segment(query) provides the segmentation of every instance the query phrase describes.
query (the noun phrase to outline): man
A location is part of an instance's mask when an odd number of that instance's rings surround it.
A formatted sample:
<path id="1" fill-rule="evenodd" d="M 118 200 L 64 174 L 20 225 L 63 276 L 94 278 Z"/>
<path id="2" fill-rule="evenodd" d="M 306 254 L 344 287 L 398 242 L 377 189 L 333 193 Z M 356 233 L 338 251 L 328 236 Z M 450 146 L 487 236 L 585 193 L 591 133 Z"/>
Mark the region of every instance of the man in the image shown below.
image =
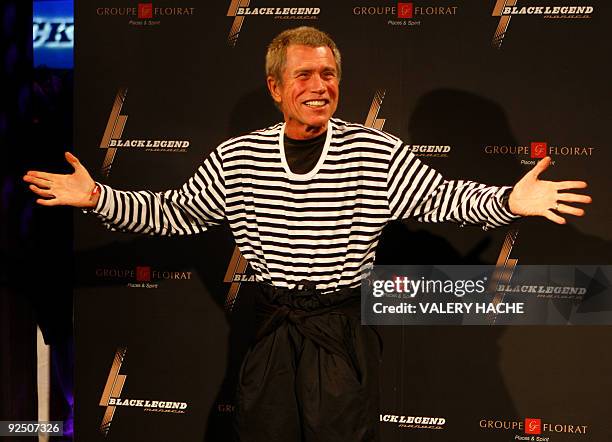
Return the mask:
<path id="1" fill-rule="evenodd" d="M 272 98 L 285 117 L 283 123 L 222 142 L 180 189 L 158 192 L 123 192 L 95 182 L 73 154 L 65 153 L 75 170 L 70 176 L 31 171 L 24 177 L 43 205 L 66 204 L 91 210 L 111 229 L 165 235 L 199 233 L 227 219 L 240 250 L 252 267 L 261 286 L 257 301 L 258 334 L 242 365 L 237 398 L 236 435 L 243 441 L 378 441 L 378 371 L 381 349 L 377 333 L 359 322 L 359 287 L 362 269 L 372 263 L 381 230 L 389 220 L 411 218 L 427 222 L 450 221 L 489 228 L 504 225 L 521 216 L 543 216 L 559 224 L 565 223 L 564 214 L 582 216 L 585 212 L 566 203 L 590 203 L 588 196 L 560 191 L 587 187 L 583 181 L 551 182 L 537 179 L 550 164 L 550 158 L 543 159 L 512 188 L 487 186 L 469 181 L 448 181 L 417 159 L 398 138 L 383 132 L 332 118 L 338 103 L 341 72 L 341 54 L 329 35 L 307 26 L 281 32 L 270 44 L 266 57 L 267 84 Z"/>

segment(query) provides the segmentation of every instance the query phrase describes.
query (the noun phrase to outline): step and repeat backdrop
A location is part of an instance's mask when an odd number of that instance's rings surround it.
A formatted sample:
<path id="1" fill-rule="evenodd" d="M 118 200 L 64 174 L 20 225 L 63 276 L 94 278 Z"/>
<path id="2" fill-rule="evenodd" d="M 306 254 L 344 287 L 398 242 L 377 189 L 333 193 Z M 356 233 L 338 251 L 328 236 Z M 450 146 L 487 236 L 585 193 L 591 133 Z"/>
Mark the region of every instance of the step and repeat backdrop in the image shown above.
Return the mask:
<path id="1" fill-rule="evenodd" d="M 267 43 L 283 29 L 309 24 L 330 33 L 342 51 L 343 73 L 337 117 L 384 130 L 402 138 L 420 158 L 450 178 L 464 178 L 491 184 L 512 184 L 546 154 L 554 160 L 544 179 L 586 179 L 594 200 L 585 217 L 560 226 L 538 219 L 525 219 L 498 230 L 407 222 L 388 224 L 378 248 L 377 263 L 389 265 L 532 265 L 612 265 L 610 117 L 610 41 L 606 27 L 612 12 L 609 2 L 585 0 L 426 0 L 411 2 L 373 1 L 271 0 L 165 1 L 97 0 L 75 3 L 75 152 L 97 180 L 119 189 L 160 191 L 181 186 L 219 142 L 282 120 L 265 88 L 264 59 Z M 76 361 L 76 441 L 229 441 L 237 372 L 253 331 L 252 273 L 224 225 L 197 236 L 155 237 L 107 231 L 94 215 L 75 213 L 78 280 L 75 299 Z M 603 441 L 612 439 L 609 403 L 612 393 L 612 328 L 604 326 L 382 326 L 384 345 L 380 423 L 383 441 Z"/>

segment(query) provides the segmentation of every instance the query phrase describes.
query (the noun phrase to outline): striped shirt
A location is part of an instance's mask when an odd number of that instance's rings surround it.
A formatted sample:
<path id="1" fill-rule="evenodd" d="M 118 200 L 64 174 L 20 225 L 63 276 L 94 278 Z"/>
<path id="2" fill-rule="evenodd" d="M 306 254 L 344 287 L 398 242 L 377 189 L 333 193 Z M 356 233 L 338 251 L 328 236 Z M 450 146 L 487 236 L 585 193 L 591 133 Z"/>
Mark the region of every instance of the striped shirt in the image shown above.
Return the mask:
<path id="1" fill-rule="evenodd" d="M 303 281 L 315 282 L 318 289 L 325 291 L 358 286 L 364 269 L 373 264 L 381 231 L 388 221 L 410 218 L 425 222 L 454 222 L 481 226 L 485 229 L 504 225 L 516 218 L 503 206 L 502 197 L 511 188 L 490 186 L 463 180 L 445 180 L 438 172 L 421 162 L 400 139 L 384 132 L 336 119 L 330 119 L 322 153 L 315 167 L 307 174 L 293 174 L 287 164 L 283 142 L 285 124 L 281 123 L 228 140 L 217 147 L 203 162 L 192 177 L 178 189 L 160 192 L 142 191 L 119 191 L 102 184 L 99 202 L 93 212 L 112 230 L 161 235 L 182 235 L 198 233 L 227 220 L 238 247 L 255 272 L 257 280 L 281 287 L 293 288 Z"/>

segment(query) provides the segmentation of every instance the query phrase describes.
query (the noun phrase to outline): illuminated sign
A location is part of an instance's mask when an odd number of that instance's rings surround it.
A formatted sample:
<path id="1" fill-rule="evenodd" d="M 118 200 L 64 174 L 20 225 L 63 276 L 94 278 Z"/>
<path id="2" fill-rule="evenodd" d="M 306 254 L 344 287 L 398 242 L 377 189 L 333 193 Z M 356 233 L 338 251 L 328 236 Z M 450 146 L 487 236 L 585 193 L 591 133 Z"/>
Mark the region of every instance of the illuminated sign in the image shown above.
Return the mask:
<path id="1" fill-rule="evenodd" d="M 33 35 L 34 65 L 55 68 L 73 68 L 74 29 L 73 6 L 73 1 L 34 1 L 33 6 Z"/>

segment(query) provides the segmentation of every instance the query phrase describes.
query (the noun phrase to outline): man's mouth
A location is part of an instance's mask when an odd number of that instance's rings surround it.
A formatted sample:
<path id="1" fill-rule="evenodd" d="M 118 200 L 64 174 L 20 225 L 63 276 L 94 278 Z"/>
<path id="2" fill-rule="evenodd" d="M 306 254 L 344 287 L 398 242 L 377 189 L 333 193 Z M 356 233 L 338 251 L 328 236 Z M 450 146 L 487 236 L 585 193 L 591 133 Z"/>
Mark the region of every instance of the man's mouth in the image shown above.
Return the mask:
<path id="1" fill-rule="evenodd" d="M 313 108 L 317 108 L 325 106 L 328 102 L 327 100 L 309 100 L 302 103 L 309 107 Z"/>

